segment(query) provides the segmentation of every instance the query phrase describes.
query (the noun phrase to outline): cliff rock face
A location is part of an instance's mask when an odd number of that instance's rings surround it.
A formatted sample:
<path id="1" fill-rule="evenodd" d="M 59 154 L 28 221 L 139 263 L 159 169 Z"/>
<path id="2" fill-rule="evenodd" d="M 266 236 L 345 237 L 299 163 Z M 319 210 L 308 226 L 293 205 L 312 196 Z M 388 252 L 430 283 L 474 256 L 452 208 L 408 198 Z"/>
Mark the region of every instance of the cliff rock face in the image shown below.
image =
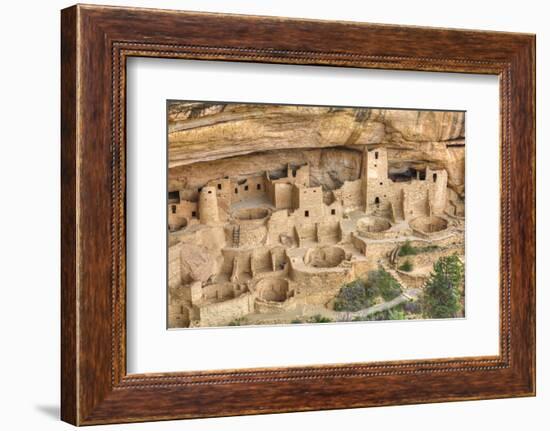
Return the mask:
<path id="1" fill-rule="evenodd" d="M 170 190 L 176 190 L 186 188 L 197 188 L 203 186 L 208 180 L 219 177 L 220 174 L 233 177 L 259 175 L 266 171 L 272 172 L 286 170 L 286 164 L 302 164 L 307 162 L 310 166 L 311 180 L 312 185 L 323 185 L 329 189 L 337 188 L 346 180 L 354 180 L 359 177 L 361 165 L 361 152 L 341 147 L 334 148 L 315 149 L 277 150 L 262 152 L 210 161 L 178 166 L 170 169 L 169 186 Z"/>
<path id="2" fill-rule="evenodd" d="M 313 180 L 329 187 L 347 180 L 356 179 L 360 168 L 361 152 L 364 147 L 384 146 L 388 149 L 390 162 L 395 165 L 412 163 L 447 169 L 449 176 L 449 185 L 461 193 L 464 183 L 464 112 L 452 111 L 428 111 L 385 109 L 293 106 L 284 105 L 225 104 L 172 102 L 168 109 L 169 132 L 169 189 L 202 185 L 222 172 L 226 175 L 235 176 L 270 170 L 282 169 L 286 163 L 310 162 Z"/>

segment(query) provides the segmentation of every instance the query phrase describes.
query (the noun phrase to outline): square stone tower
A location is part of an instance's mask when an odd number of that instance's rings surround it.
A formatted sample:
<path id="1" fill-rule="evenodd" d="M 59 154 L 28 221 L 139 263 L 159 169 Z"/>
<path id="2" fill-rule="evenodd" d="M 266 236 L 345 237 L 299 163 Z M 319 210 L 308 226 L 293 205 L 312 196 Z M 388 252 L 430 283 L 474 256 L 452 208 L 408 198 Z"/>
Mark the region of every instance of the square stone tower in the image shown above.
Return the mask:
<path id="1" fill-rule="evenodd" d="M 384 210 L 389 208 L 392 196 L 392 191 L 390 185 L 390 181 L 388 177 L 388 163 L 387 150 L 384 148 L 377 148 L 369 151 L 365 148 L 363 154 L 361 178 L 362 176 L 362 189 L 364 208 L 366 212 L 371 212 L 377 210 Z"/>
<path id="2" fill-rule="evenodd" d="M 301 218 L 306 219 L 317 219 L 323 216 L 323 196 L 322 187 L 307 187 L 295 185 L 293 189 L 294 194 L 293 197 L 293 202 L 294 210 L 298 212 Z"/>

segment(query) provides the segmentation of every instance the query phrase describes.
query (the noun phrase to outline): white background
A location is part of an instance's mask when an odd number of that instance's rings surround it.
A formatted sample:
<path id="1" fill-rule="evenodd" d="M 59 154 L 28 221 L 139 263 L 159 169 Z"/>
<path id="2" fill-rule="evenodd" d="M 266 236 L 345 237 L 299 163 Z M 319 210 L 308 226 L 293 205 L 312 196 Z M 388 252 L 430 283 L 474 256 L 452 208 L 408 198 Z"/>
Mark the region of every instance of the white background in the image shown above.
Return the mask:
<path id="1" fill-rule="evenodd" d="M 0 286 L 2 290 L 0 311 L 2 341 L 0 394 L 2 405 L 0 427 L 11 430 L 28 429 L 53 430 L 71 428 L 57 420 L 59 405 L 59 37 L 59 9 L 71 3 L 53 0 L 46 2 L 4 2 L 0 19 L 3 53 L 0 71 L 1 130 L 0 187 L 2 194 L 0 218 Z M 541 168 L 550 163 L 550 151 L 544 143 L 548 141 L 549 128 L 544 120 L 550 116 L 548 54 L 550 47 L 549 15 L 542 1 L 486 2 L 464 0 L 447 4 L 437 1 L 406 1 L 362 2 L 342 0 L 337 2 L 204 0 L 198 1 L 147 1 L 141 0 L 111 2 L 106 0 L 102 3 L 180 9 L 365 21 L 386 23 L 531 32 L 537 33 L 538 187 L 538 220 L 550 218 L 550 172 Z M 549 309 L 550 299 L 545 290 L 549 274 L 544 265 L 549 255 L 542 244 L 550 244 L 549 224 L 539 223 L 538 238 L 538 397 L 532 398 L 442 404 L 273 415 L 100 427 L 96 429 L 199 430 L 258 430 L 302 429 L 331 430 L 336 428 L 365 429 L 449 430 L 482 429 L 516 430 L 521 429 L 548 430 L 550 394 L 549 351 L 550 318 L 542 312 Z"/>
<path id="2" fill-rule="evenodd" d="M 130 60 L 128 64 L 128 126 L 127 159 L 128 179 L 127 260 L 128 280 L 128 373 L 340 363 L 470 356 L 498 355 L 499 297 L 499 226 L 495 222 L 499 217 L 499 81 L 497 76 L 395 71 L 360 70 L 360 69 L 195 61 L 147 58 Z M 266 103 L 321 104 L 336 106 L 377 106 L 432 109 L 453 109 L 466 111 L 466 318 L 431 321 L 356 322 L 325 325 L 296 325 L 166 330 L 166 203 L 166 99 L 182 99 L 217 100 Z M 223 355 L 204 353 L 222 351 Z"/>

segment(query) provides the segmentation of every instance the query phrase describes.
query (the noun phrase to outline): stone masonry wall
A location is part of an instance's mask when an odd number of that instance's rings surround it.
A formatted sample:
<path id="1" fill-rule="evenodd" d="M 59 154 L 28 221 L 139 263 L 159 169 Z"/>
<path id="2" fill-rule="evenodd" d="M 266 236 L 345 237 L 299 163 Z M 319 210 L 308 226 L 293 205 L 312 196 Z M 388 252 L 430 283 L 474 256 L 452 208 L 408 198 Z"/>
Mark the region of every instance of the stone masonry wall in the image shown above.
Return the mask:
<path id="1" fill-rule="evenodd" d="M 182 200 L 178 203 L 172 203 L 168 205 L 168 224 L 170 230 L 176 230 L 189 224 L 193 220 L 198 221 L 197 217 L 198 211 L 198 207 L 197 202 L 193 202 L 184 200 Z"/>
<path id="2" fill-rule="evenodd" d="M 233 204 L 241 201 L 250 199 L 259 198 L 267 196 L 266 191 L 266 185 L 265 187 L 266 180 L 264 174 L 259 176 L 254 176 L 241 181 L 232 181 L 231 203 Z"/>
<path id="3" fill-rule="evenodd" d="M 343 284 L 353 280 L 354 276 L 352 269 L 344 270 L 340 269 L 336 270 L 314 273 L 304 273 L 297 271 L 292 271 L 292 280 L 288 286 L 295 291 L 295 300 L 297 304 L 301 303 L 311 305 L 324 305 L 336 296 Z"/>
<path id="4" fill-rule="evenodd" d="M 176 287 L 180 285 L 182 281 L 181 267 L 180 260 L 180 256 L 182 244 L 178 242 L 178 244 L 168 247 L 168 284 L 169 288 Z"/>
<path id="5" fill-rule="evenodd" d="M 272 185 L 273 189 L 273 196 L 271 200 L 272 204 L 278 209 L 292 209 L 292 191 L 293 187 L 291 184 L 277 183 Z"/>
<path id="6" fill-rule="evenodd" d="M 199 311 L 201 326 L 224 326 L 236 319 L 244 316 L 249 313 L 253 312 L 253 299 L 251 294 L 247 293 L 236 298 L 221 302 L 204 305 L 199 308 Z"/>
<path id="7" fill-rule="evenodd" d="M 345 181 L 341 188 L 334 191 L 336 199 L 340 201 L 342 206 L 347 209 L 354 209 L 359 208 L 362 204 L 363 200 L 362 195 L 362 179 L 352 181 Z"/>
<path id="8" fill-rule="evenodd" d="M 331 243 L 338 242 L 341 237 L 341 233 L 339 220 L 335 216 L 331 221 L 329 216 L 326 221 L 320 222 L 317 225 L 317 238 L 319 243 Z"/>
<path id="9" fill-rule="evenodd" d="M 280 241 L 280 235 L 293 235 L 289 225 L 289 219 L 287 210 L 274 211 L 267 223 L 268 235 L 267 244 L 278 244 Z"/>
<path id="10" fill-rule="evenodd" d="M 294 187 L 293 192 L 293 207 L 300 218 L 321 219 L 324 214 L 324 208 L 322 188 L 320 187 Z"/>

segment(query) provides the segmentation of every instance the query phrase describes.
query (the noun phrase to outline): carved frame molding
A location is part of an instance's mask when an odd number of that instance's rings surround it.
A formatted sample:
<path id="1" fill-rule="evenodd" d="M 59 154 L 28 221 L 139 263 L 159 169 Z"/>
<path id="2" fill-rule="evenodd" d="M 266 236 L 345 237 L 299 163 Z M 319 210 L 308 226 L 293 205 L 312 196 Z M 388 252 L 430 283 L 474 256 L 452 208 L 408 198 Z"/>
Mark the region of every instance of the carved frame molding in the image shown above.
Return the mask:
<path id="1" fill-rule="evenodd" d="M 79 5 L 62 10 L 62 419 L 75 425 L 372 406 L 535 395 L 535 224 L 534 57 L 535 39 L 533 35 L 272 18 Z M 126 59 L 134 56 L 208 60 L 492 74 L 500 77 L 501 135 L 501 209 L 500 352 L 498 356 L 274 368 L 130 375 L 126 374 L 125 261 Z M 342 36 L 338 41 L 323 36 L 336 31 Z"/>

